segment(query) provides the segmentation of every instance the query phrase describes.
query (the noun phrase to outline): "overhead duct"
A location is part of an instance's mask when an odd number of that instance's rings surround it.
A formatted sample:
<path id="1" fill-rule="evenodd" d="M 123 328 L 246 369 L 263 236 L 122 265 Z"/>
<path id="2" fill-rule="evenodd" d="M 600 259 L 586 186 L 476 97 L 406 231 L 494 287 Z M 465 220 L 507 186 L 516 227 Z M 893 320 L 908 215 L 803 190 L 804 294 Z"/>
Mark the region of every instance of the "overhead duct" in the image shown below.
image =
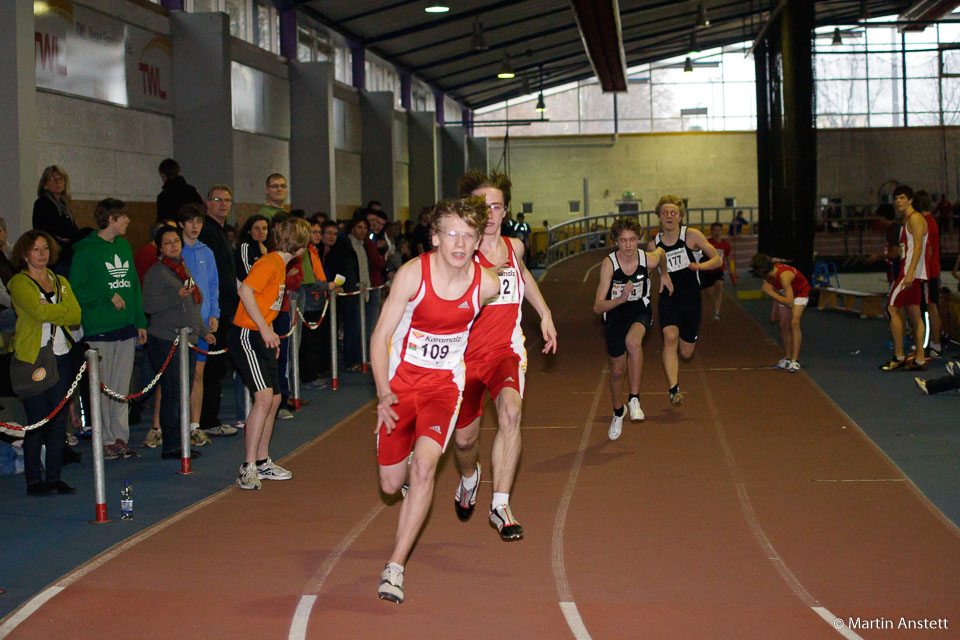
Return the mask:
<path id="1" fill-rule="evenodd" d="M 627 90 L 625 53 L 623 47 L 618 0 L 571 0 L 571 4 L 587 56 L 604 92 L 623 92 Z"/>

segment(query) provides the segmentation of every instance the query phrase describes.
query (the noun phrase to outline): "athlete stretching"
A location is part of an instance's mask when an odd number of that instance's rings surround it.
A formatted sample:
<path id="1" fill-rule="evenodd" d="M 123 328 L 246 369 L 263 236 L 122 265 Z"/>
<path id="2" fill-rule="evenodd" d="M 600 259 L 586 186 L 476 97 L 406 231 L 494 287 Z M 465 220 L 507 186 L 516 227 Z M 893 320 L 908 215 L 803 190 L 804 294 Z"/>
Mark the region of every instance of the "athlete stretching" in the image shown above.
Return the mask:
<path id="1" fill-rule="evenodd" d="M 511 183 L 506 175 L 492 172 L 488 175 L 478 170 L 470 170 L 458 180 L 459 194 L 484 197 L 490 212 L 475 258 L 478 264 L 496 270 L 500 283 L 499 295 L 477 319 L 471 331 L 465 358 L 467 373 L 462 404 L 455 435 L 455 457 L 462 476 L 455 495 L 456 513 L 461 520 L 468 520 L 473 512 L 479 487 L 480 475 L 478 440 L 484 389 L 488 391 L 496 406 L 499 426 L 492 450 L 493 494 L 489 517 L 503 540 L 522 539 L 523 530 L 510 511 L 509 497 L 518 464 L 521 447 L 520 424 L 526 360 L 523 334 L 520 327 L 522 302 L 525 297 L 540 315 L 544 342 L 543 353 L 555 352 L 557 335 L 550 312 L 534 279 L 523 263 L 523 244 L 515 238 L 501 238 L 501 223 L 510 201 Z"/>
<path id="2" fill-rule="evenodd" d="M 647 250 L 652 251 L 658 246 L 666 252 L 667 269 L 672 280 L 674 288 L 672 295 L 660 295 L 658 306 L 660 322 L 664 339 L 663 362 L 670 393 L 670 401 L 673 406 L 680 406 L 684 400 L 679 388 L 678 377 L 679 364 L 678 354 L 686 360 L 693 357 L 697 341 L 701 316 L 701 298 L 698 271 L 716 269 L 721 266 L 722 260 L 714 247 L 708 242 L 703 234 L 682 224 L 685 211 L 685 204 L 679 197 L 667 195 L 660 198 L 656 208 L 662 229 L 648 245 Z M 702 255 L 708 258 L 701 263 Z"/>
<path id="3" fill-rule="evenodd" d="M 608 432 L 609 440 L 617 440 L 621 435 L 624 412 L 622 393 L 624 371 L 628 372 L 630 393 L 628 403 L 631 421 L 642 421 L 644 417 L 639 401 L 643 359 L 642 346 L 646 331 L 652 324 L 652 310 L 650 306 L 651 287 L 648 270 L 658 266 L 665 267 L 665 253 L 659 247 L 649 254 L 638 248 L 641 230 L 634 218 L 623 218 L 612 223 L 611 234 L 618 249 L 603 260 L 593 310 L 603 316 L 610 367 L 610 383 L 613 405 L 613 417 Z M 669 275 L 662 275 L 661 289 L 673 290 Z"/>
<path id="4" fill-rule="evenodd" d="M 371 338 L 371 362 L 378 395 L 377 450 L 381 491 L 390 495 L 400 490 L 409 477 L 409 489 L 402 503 L 393 552 L 381 575 L 378 591 L 379 598 L 402 603 L 404 565 L 432 502 L 436 467 L 453 431 L 463 391 L 467 337 L 482 304 L 496 296 L 500 285 L 495 275 L 474 262 L 473 255 L 487 217 L 487 207 L 480 198 L 472 198 L 454 202 L 442 201 L 436 205 L 431 226 L 432 244 L 436 249 L 407 262 L 398 271 Z M 406 463 L 412 449 L 412 461 Z"/>

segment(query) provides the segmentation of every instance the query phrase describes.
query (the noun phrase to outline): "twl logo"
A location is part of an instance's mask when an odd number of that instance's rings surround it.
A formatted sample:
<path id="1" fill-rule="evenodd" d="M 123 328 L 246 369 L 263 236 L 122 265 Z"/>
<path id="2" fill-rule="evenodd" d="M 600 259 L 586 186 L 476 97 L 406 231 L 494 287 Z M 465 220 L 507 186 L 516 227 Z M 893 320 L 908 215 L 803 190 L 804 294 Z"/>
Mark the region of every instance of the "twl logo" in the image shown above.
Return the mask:
<path id="1" fill-rule="evenodd" d="M 167 94 L 160 86 L 160 68 L 140 61 L 138 66 L 142 76 L 144 94 L 157 97 L 163 99 L 167 99 Z"/>
<path id="2" fill-rule="evenodd" d="M 65 63 L 65 51 L 61 49 L 60 39 L 56 36 L 39 32 L 35 32 L 35 52 L 38 64 L 40 69 L 52 71 L 62 76 L 67 76 L 67 67 Z"/>

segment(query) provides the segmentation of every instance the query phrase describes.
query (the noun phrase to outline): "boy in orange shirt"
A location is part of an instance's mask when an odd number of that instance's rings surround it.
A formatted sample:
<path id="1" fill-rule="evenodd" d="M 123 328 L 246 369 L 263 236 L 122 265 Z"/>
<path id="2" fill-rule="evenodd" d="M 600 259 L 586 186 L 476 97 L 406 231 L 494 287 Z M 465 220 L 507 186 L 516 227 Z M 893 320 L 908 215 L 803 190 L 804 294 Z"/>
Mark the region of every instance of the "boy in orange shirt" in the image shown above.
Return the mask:
<path id="1" fill-rule="evenodd" d="M 293 474 L 274 463 L 269 456 L 269 445 L 276 415 L 280 402 L 280 374 L 277 361 L 280 338 L 273 330 L 272 323 L 279 313 L 285 292 L 286 266 L 294 257 L 303 253 L 309 240 L 310 228 L 305 220 L 292 218 L 283 222 L 276 230 L 276 250 L 257 260 L 238 290 L 240 301 L 229 336 L 229 351 L 241 376 L 253 395 L 253 404 L 246 420 L 245 437 L 245 463 L 241 465 L 236 483 L 242 489 L 253 490 L 262 488 L 260 480 L 290 480 Z"/>

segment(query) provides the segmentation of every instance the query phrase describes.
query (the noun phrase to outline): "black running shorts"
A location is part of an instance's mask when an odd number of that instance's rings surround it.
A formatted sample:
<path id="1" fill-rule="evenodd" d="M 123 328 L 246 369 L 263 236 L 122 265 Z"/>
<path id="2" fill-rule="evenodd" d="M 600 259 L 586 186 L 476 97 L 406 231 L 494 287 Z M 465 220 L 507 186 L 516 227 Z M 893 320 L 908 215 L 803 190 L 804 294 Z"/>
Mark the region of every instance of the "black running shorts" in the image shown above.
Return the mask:
<path id="1" fill-rule="evenodd" d="M 692 343 L 697 342 L 701 317 L 701 300 L 699 290 L 694 294 L 681 294 L 665 295 L 666 292 L 662 292 L 659 301 L 658 309 L 661 328 L 665 328 L 669 326 L 677 326 L 679 333 L 679 338 L 685 342 Z"/>
<path id="2" fill-rule="evenodd" d="M 259 332 L 233 325 L 230 329 L 228 340 L 229 350 L 236 367 L 248 389 L 253 393 L 269 388 L 273 389 L 274 395 L 280 394 L 280 383 L 276 348 L 267 348 Z"/>
<path id="3" fill-rule="evenodd" d="M 626 337 L 632 326 L 638 322 L 648 329 L 652 326 L 653 319 L 652 314 L 652 309 L 648 306 L 644 306 L 630 317 L 625 319 L 619 319 L 615 322 L 611 323 L 605 323 L 605 331 L 608 355 L 612 358 L 617 358 L 623 355 L 626 351 Z"/>

